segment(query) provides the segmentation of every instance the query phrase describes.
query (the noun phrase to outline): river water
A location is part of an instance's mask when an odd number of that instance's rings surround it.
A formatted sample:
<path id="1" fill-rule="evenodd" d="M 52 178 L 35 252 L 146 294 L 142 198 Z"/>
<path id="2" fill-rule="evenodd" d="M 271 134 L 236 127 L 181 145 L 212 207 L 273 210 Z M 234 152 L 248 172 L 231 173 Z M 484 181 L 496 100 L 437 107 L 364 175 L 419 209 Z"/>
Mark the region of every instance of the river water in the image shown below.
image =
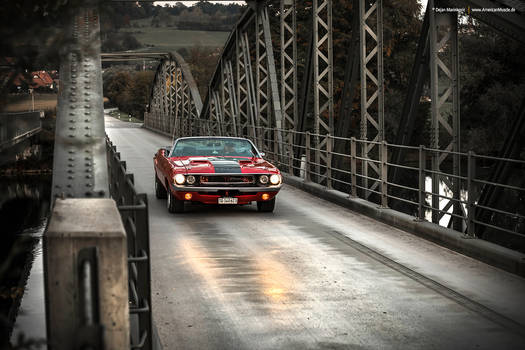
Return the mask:
<path id="1" fill-rule="evenodd" d="M 47 223 L 49 208 L 51 176 L 27 176 L 23 177 L 0 177 L 0 318 L 1 322 L 0 347 L 6 346 L 6 342 L 11 338 L 13 345 L 21 345 L 29 340 L 33 342 L 45 338 L 44 297 L 41 239 Z"/>

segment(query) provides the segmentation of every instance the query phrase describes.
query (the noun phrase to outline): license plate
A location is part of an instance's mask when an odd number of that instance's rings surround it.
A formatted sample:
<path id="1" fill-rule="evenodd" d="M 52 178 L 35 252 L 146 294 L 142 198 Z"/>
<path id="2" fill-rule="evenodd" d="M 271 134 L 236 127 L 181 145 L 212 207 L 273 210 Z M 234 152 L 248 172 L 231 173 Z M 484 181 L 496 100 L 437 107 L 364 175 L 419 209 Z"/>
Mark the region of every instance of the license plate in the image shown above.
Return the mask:
<path id="1" fill-rule="evenodd" d="M 228 197 L 220 197 L 222 198 L 218 198 L 218 204 L 237 204 L 238 202 L 238 198 Z"/>

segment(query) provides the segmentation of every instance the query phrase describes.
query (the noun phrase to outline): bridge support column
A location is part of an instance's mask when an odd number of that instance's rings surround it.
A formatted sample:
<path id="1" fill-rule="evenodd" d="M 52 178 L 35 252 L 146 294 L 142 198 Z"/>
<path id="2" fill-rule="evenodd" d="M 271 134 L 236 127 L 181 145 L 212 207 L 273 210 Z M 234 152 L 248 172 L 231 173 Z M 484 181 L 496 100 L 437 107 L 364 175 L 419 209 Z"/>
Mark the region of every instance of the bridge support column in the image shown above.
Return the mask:
<path id="1" fill-rule="evenodd" d="M 44 238 L 44 250 L 47 334 L 49 349 L 69 349 L 99 348 L 103 344 L 105 349 L 129 349 L 129 327 L 127 241 L 121 218 L 114 201 L 110 199 L 56 199 L 49 226 Z"/>

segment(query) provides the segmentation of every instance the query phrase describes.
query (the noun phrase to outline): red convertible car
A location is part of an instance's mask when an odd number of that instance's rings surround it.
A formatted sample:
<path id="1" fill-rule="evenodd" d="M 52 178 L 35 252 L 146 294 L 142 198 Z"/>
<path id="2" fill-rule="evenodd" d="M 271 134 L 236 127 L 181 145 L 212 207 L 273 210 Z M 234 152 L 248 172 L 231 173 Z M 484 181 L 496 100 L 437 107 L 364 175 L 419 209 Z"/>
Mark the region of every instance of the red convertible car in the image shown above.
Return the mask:
<path id="1" fill-rule="evenodd" d="M 282 178 L 278 169 L 262 158 L 265 154 L 261 154 L 250 140 L 242 138 L 228 137 L 184 137 L 176 140 L 173 147 L 160 148 L 154 157 L 155 181 L 155 191 L 157 198 L 167 198 L 167 205 L 169 212 L 176 213 L 184 212 L 185 202 L 198 202 L 206 204 L 235 205 L 250 204 L 255 201 L 259 212 L 273 212 L 275 205 L 275 198 L 282 185 Z"/>

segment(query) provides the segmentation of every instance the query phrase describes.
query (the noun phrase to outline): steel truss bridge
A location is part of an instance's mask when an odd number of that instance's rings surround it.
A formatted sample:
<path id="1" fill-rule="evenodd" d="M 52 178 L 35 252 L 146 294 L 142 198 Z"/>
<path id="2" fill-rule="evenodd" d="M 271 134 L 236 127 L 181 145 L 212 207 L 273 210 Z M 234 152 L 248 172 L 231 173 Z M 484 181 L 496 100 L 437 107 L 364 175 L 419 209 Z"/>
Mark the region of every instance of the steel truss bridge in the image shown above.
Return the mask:
<path id="1" fill-rule="evenodd" d="M 300 68 L 298 60 L 297 0 L 280 0 L 280 9 L 273 9 L 280 22 L 279 38 L 272 37 L 270 9 L 265 1 L 247 1 L 248 7 L 231 32 L 220 56 L 205 99 L 201 98 L 189 67 L 178 53 L 155 53 L 144 56 L 129 54 L 101 54 L 98 11 L 93 1 L 73 10 L 67 34 L 71 38 L 61 52 L 61 90 L 59 95 L 54 162 L 53 198 L 114 198 L 121 213 L 126 232 L 134 238 L 128 248 L 131 306 L 129 312 L 135 315 L 138 326 L 132 348 L 152 348 L 151 299 L 149 281 L 150 263 L 147 217 L 147 197 L 136 193 L 133 177 L 128 174 L 113 146 L 107 143 L 104 129 L 101 61 L 118 60 L 155 59 L 159 62 L 147 111 L 144 117 L 144 126 L 172 139 L 180 136 L 211 135 L 243 136 L 252 139 L 286 175 L 287 180 L 314 188 L 313 192 L 340 193 L 360 203 L 372 203 L 379 212 L 392 208 L 412 214 L 418 222 L 429 221 L 459 231 L 458 237 L 474 240 L 489 231 L 495 231 L 513 241 L 523 242 L 525 213 L 501 208 L 501 197 L 510 193 L 523 193 L 525 188 L 514 185 L 510 180 L 515 169 L 523 168 L 525 161 L 519 159 L 517 138 L 525 133 L 525 99 L 499 157 L 483 156 L 460 148 L 460 92 L 458 49 L 458 14 L 431 11 L 436 7 L 512 7 L 517 11 L 510 13 L 472 13 L 473 17 L 505 35 L 525 44 L 525 7 L 521 2 L 509 0 L 470 0 L 448 1 L 429 0 L 414 61 L 408 93 L 405 99 L 400 127 L 393 142 L 387 142 L 385 136 L 383 34 L 383 0 L 352 0 L 353 10 L 343 92 L 341 96 L 334 96 L 333 29 L 332 0 L 313 0 L 310 12 L 312 20 L 306 64 Z M 411 146 L 417 107 L 427 78 L 430 86 L 431 108 L 431 134 L 427 146 Z M 359 137 L 350 137 L 352 102 L 358 95 L 359 99 L 360 124 Z M 101 334 L 90 309 L 85 309 L 85 334 Z M 91 290 L 89 262 L 93 255 L 87 252 L 81 266 L 88 266 L 82 276 L 87 282 L 80 287 Z M 477 172 L 480 161 L 491 166 L 492 172 L 483 179 Z M 375 257 L 388 266 L 411 274 L 386 259 Z M 521 274 L 519 264 L 505 268 Z M 279 60 L 273 45 L 277 40 L 280 44 Z M 481 313 L 488 312 L 475 304 L 469 305 Z M 356 243 L 354 247 L 363 253 L 367 249 Z M 337 98 L 341 98 L 340 109 L 336 114 Z M 464 300 L 453 294 L 446 294 L 454 300 Z M 108 173 L 108 154 L 112 164 Z"/>

